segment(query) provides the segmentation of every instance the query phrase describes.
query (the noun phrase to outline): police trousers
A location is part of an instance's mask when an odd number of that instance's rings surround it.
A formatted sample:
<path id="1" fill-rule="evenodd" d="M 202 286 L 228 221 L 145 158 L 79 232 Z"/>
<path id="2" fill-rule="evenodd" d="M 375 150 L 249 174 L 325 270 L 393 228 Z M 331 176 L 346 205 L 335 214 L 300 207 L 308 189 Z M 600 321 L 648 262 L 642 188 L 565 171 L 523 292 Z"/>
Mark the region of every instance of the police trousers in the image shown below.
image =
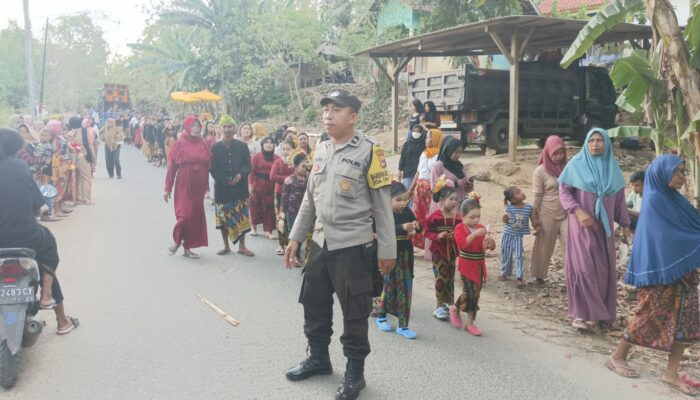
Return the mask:
<path id="1" fill-rule="evenodd" d="M 324 245 L 323 249 L 313 241 L 306 268 L 299 300 L 304 308 L 304 332 L 310 345 L 327 347 L 331 342 L 333 317 L 333 292 L 337 295 L 343 314 L 343 333 L 340 339 L 345 357 L 353 359 L 364 359 L 370 352 L 368 337 L 368 320 L 372 305 L 373 275 L 377 267 L 376 244 L 372 243 L 331 251 Z"/>

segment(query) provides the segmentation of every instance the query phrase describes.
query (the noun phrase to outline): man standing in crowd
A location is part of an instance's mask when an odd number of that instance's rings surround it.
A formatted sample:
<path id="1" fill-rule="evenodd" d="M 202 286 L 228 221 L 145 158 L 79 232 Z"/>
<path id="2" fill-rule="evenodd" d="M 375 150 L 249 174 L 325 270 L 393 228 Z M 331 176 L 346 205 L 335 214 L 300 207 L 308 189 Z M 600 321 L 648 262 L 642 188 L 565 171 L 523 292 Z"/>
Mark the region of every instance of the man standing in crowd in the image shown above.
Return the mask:
<path id="1" fill-rule="evenodd" d="M 335 90 L 322 100 L 324 124 L 331 140 L 319 144 L 316 150 L 306 194 L 290 235 L 290 243 L 285 252 L 285 267 L 290 268 L 298 264 L 297 251 L 315 220 L 311 253 L 305 269 L 305 274 L 299 299 L 304 308 L 304 330 L 311 352 L 308 358 L 286 372 L 287 378 L 293 381 L 303 380 L 312 376 L 333 373 L 328 348 L 332 332 L 333 292 L 337 294 L 343 312 L 344 330 L 340 339 L 347 362 L 346 372 L 336 394 L 336 399 L 356 399 L 365 386 L 364 361 L 370 350 L 368 338 L 368 319 L 372 305 L 373 279 L 377 270 L 377 257 L 382 273 L 387 274 L 394 268 L 396 260 L 396 238 L 390 198 L 390 179 L 382 149 L 354 130 L 361 104 L 357 97 L 345 90 Z M 373 238 L 372 219 L 376 222 L 377 242 Z"/>
<path id="2" fill-rule="evenodd" d="M 249 151 L 247 145 L 241 141 L 234 139 L 235 131 L 235 122 L 232 117 L 225 115 L 219 120 L 223 130 L 223 140 L 214 144 L 212 148 L 212 164 L 210 172 L 215 181 L 216 227 L 220 230 L 225 247 L 216 254 L 221 255 L 230 254 L 229 240 L 234 244 L 239 243 L 238 253 L 250 257 L 255 256 L 245 245 L 245 234 L 250 231 L 249 213 L 246 201 L 249 195 L 247 179 L 251 168 Z"/>

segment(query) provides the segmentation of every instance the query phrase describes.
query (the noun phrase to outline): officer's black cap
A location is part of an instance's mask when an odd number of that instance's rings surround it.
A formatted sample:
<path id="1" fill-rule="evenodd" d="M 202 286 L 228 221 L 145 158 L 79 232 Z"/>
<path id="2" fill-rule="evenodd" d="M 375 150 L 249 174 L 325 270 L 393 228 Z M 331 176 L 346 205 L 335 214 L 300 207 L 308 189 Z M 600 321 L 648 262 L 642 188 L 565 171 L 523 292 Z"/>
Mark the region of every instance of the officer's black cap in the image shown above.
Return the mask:
<path id="1" fill-rule="evenodd" d="M 328 95 L 321 100 L 321 105 L 324 106 L 330 103 L 332 103 L 342 107 L 351 107 L 356 113 L 360 110 L 362 102 L 354 95 L 350 92 L 346 90 L 340 89 L 336 89 L 331 91 Z"/>

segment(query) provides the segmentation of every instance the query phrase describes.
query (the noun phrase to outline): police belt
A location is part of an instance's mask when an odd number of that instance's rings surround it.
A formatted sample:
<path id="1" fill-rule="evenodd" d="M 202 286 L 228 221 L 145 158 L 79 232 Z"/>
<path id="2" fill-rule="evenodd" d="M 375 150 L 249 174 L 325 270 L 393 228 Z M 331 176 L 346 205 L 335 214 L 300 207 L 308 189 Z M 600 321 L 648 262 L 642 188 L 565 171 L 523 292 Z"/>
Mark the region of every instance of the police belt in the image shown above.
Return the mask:
<path id="1" fill-rule="evenodd" d="M 486 257 L 484 252 L 477 253 L 464 251 L 460 251 L 459 253 L 459 257 L 464 259 L 478 261 L 482 260 Z"/>
<path id="2" fill-rule="evenodd" d="M 397 235 L 396 237 L 397 241 L 406 241 L 410 240 L 408 236 L 409 235 Z"/>

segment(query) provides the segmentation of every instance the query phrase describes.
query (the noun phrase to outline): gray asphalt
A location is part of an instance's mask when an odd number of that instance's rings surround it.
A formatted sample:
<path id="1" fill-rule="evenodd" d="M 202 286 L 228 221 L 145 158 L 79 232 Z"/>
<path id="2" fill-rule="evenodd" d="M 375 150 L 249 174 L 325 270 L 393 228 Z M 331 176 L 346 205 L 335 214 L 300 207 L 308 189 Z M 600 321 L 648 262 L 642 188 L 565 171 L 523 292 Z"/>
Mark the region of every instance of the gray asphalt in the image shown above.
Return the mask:
<path id="1" fill-rule="evenodd" d="M 345 367 L 337 333 L 333 339 L 331 351 L 335 374 L 296 383 L 288 382 L 282 372 L 305 357 L 302 310 L 297 300 L 301 279 L 299 270 L 285 271 L 274 251 L 276 243 L 260 238 L 250 238 L 249 245 L 258 256 L 252 259 L 237 255 L 217 256 L 221 238 L 209 219 L 210 248 L 198 249 L 203 258 L 196 261 L 166 254 L 174 221 L 172 207 L 161 200 L 165 170 L 147 165 L 139 152 L 129 146 L 122 151 L 125 180 L 108 180 L 103 165 L 99 166 L 94 185 L 96 205 L 79 207 L 68 220 L 50 225 L 58 239 L 62 261 L 58 271 L 64 289 L 68 314 L 80 318 L 81 326 L 68 336 L 56 336 L 53 315 L 45 310 L 40 315 L 48 324 L 37 345 L 22 352 L 20 380 L 15 388 L 0 394 L 2 399 L 332 399 Z M 365 399 L 427 399 L 450 398 L 501 399 L 656 399 L 670 395 L 650 377 L 635 381 L 619 378 L 602 367 L 604 358 L 545 343 L 515 330 L 508 322 L 481 314 L 478 321 L 485 335 L 477 339 L 432 318 L 433 293 L 422 284 L 415 287 L 411 326 L 418 332 L 418 340 L 410 341 L 392 333 L 382 333 L 370 324 L 372 352 L 367 361 Z M 199 293 L 242 322 L 238 327 L 231 326 L 196 298 Z M 335 327 L 341 327 L 340 312 L 336 305 Z M 528 316 L 512 315 L 514 320 Z"/>

